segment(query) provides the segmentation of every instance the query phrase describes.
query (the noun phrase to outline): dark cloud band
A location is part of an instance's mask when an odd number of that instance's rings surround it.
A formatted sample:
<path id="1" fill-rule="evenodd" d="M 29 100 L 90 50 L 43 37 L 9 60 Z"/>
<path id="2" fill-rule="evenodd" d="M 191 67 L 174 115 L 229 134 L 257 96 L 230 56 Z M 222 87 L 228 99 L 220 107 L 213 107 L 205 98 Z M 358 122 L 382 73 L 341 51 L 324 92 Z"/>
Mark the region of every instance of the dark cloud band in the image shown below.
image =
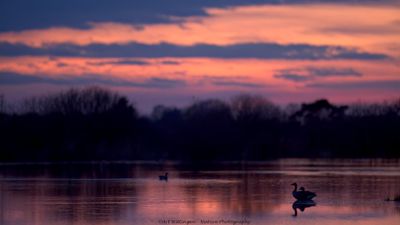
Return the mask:
<path id="1" fill-rule="evenodd" d="M 304 82 L 316 79 L 322 77 L 361 77 L 362 73 L 359 72 L 352 68 L 344 68 L 322 67 L 305 67 L 307 68 L 292 69 L 288 69 L 280 70 L 273 76 L 276 78 L 287 80 L 295 82 Z"/>
<path id="2" fill-rule="evenodd" d="M 96 44 L 81 46 L 69 44 L 53 45 L 49 45 L 42 48 L 35 48 L 20 44 L 0 43 L 0 56 L 21 56 L 25 55 L 42 56 L 88 57 L 98 58 L 113 57 L 134 57 L 151 58 L 174 57 L 196 57 L 219 58 L 233 59 L 238 58 L 277 59 L 300 60 L 320 60 L 343 59 L 374 60 L 379 60 L 388 58 L 388 56 L 382 54 L 362 52 L 352 49 L 336 46 L 320 46 L 301 44 L 282 45 L 273 43 L 249 43 L 229 45 L 222 45 L 199 44 L 191 46 L 186 46 L 164 43 L 152 45 L 137 43 L 131 43 L 123 45 L 114 44 L 110 45 Z"/>
<path id="3" fill-rule="evenodd" d="M 178 18 L 183 18 L 193 16 L 207 16 L 206 8 L 222 8 L 248 5 L 271 4 L 290 4 L 327 2 L 336 3 L 373 3 L 392 2 L 396 0 L 373 1 L 375 0 L 293 0 L 289 1 L 275 0 L 154 0 L 150 1 L 146 0 L 59 0 L 13 0 L 11 1 L 0 1 L 0 32 L 9 31 L 18 31 L 28 29 L 36 29 L 60 26 L 65 27 L 88 28 L 88 22 L 111 22 L 126 23 L 140 26 L 145 24 L 164 23 L 175 23 L 180 22 Z"/>
<path id="4" fill-rule="evenodd" d="M 41 76 L 35 76 L 31 75 L 8 72 L 0 72 L 0 85 L 22 85 L 42 83 L 44 84 L 63 85 L 91 85 L 95 84 L 99 85 L 122 86 L 128 87 L 149 88 L 175 88 L 187 86 L 185 80 L 175 79 L 168 79 L 156 77 L 152 77 L 145 80 L 136 82 L 132 81 L 128 81 L 117 79 L 108 79 L 102 76 L 98 75 L 86 75 L 78 77 L 68 76 L 60 76 L 56 78 L 45 77 Z"/>

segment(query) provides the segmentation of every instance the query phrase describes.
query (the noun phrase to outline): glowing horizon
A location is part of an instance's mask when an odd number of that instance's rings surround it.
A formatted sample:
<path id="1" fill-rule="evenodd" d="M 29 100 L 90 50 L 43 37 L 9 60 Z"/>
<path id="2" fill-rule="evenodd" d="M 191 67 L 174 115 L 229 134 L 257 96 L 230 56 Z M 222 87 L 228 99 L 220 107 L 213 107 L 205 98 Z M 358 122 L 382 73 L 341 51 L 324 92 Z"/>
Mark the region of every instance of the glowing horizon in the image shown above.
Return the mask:
<path id="1" fill-rule="evenodd" d="M 226 97 L 235 93 L 254 93 L 263 95 L 276 102 L 304 101 L 323 97 L 334 101 L 349 102 L 358 100 L 375 101 L 398 97 L 400 92 L 400 7 L 396 1 L 377 3 L 361 2 L 349 4 L 329 2 L 325 3 L 316 2 L 289 4 L 271 4 L 267 1 L 259 4 L 252 3 L 236 5 L 196 5 L 203 13 L 196 12 L 186 15 L 174 14 L 166 10 L 165 21 L 154 22 L 148 18 L 131 15 L 132 19 L 150 20 L 147 22 L 125 22 L 131 17 L 119 20 L 97 19 L 108 16 L 93 14 L 93 20 L 87 18 L 80 21 L 69 22 L 76 12 L 72 11 L 70 16 L 52 24 L 42 25 L 38 23 L 19 24 L 18 15 L 9 15 L 0 29 L 0 92 L 13 99 L 33 94 L 75 86 L 99 84 L 129 95 L 141 105 L 168 104 L 181 105 L 193 96 L 204 97 Z M 44 3 L 45 16 L 51 16 Z M 115 9 L 109 15 L 118 15 L 119 11 Z M 154 10 L 154 18 L 158 18 L 160 12 Z"/>

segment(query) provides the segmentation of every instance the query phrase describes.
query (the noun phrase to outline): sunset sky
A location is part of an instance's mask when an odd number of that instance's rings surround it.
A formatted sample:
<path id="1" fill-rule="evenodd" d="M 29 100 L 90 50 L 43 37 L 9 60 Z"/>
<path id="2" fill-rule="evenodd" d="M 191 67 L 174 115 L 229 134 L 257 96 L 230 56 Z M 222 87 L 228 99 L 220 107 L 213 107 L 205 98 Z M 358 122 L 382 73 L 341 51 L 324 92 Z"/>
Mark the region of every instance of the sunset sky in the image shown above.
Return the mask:
<path id="1" fill-rule="evenodd" d="M 147 111 L 156 104 L 183 106 L 197 99 L 214 97 L 228 99 L 237 93 L 249 93 L 260 94 L 279 104 L 327 98 L 334 102 L 375 101 L 400 97 L 400 0 L 369 1 L 357 0 L 294 1 L 270 0 L 69 0 L 0 0 L 0 92 L 12 101 L 36 94 L 47 93 L 71 87 L 81 87 L 89 85 L 100 85 L 120 92 L 130 97 L 142 111 Z"/>

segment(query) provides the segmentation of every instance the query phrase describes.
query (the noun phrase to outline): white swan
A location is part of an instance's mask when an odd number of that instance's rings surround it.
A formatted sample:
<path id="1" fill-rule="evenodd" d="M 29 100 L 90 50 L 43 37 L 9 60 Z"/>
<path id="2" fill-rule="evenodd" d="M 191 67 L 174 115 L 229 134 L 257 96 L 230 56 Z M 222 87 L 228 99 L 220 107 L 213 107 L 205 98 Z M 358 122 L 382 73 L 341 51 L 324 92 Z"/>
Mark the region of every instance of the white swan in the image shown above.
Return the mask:
<path id="1" fill-rule="evenodd" d="M 297 192 L 297 183 L 294 183 L 290 185 L 294 185 L 294 190 L 292 192 L 293 197 L 297 199 L 297 200 L 304 201 L 310 200 L 315 197 L 317 196 L 314 192 L 306 191 L 305 191 L 304 187 L 301 187 L 299 192 L 298 190 Z"/>

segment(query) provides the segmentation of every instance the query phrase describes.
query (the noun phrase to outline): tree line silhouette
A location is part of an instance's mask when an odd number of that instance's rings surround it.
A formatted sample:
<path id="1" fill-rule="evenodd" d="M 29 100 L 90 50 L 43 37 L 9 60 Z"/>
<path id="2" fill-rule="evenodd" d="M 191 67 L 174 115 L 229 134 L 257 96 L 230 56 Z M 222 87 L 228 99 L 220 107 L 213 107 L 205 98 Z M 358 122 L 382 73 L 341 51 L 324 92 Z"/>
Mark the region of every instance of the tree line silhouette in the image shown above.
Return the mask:
<path id="1" fill-rule="evenodd" d="M 89 87 L 81 89 L 71 89 L 53 94 L 27 98 L 11 111 L 3 95 L 0 95 L 0 161 L 80 161 L 103 160 L 162 160 L 167 159 L 189 161 L 214 160 L 262 160 L 286 157 L 306 157 L 310 158 L 335 157 L 357 158 L 362 157 L 378 157 L 389 158 L 400 157 L 400 99 L 378 103 L 358 103 L 347 106 L 343 105 L 334 105 L 324 98 L 310 103 L 292 104 L 285 107 L 278 106 L 261 96 L 245 94 L 239 95 L 228 101 L 216 99 L 199 100 L 186 107 L 180 108 L 157 105 L 150 115 L 140 115 L 133 104 L 127 97 L 100 87 Z"/>

